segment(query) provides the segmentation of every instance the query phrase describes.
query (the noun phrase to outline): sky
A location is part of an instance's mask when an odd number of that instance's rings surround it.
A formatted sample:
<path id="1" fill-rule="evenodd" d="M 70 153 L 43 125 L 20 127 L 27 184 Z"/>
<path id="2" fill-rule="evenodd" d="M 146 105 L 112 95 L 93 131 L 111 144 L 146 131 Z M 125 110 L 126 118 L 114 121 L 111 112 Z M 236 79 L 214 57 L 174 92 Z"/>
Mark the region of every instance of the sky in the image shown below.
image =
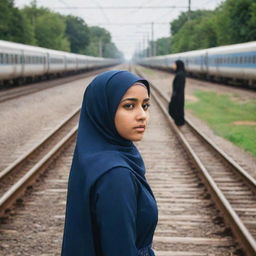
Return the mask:
<path id="1" fill-rule="evenodd" d="M 136 50 L 141 50 L 146 48 L 148 40 L 156 39 L 170 36 L 170 22 L 178 17 L 181 12 L 189 10 L 188 9 L 189 0 L 115 0 L 74 0 L 70 1 L 66 0 L 37 0 L 38 7 L 45 7 L 65 15 L 70 15 L 78 16 L 83 19 L 90 26 L 99 26 L 108 30 L 111 34 L 112 40 L 124 55 L 126 59 L 130 59 Z M 204 9 L 215 9 L 224 0 L 190 0 L 191 4 L 191 10 Z M 15 5 L 20 8 L 30 4 L 31 0 L 15 0 Z"/>

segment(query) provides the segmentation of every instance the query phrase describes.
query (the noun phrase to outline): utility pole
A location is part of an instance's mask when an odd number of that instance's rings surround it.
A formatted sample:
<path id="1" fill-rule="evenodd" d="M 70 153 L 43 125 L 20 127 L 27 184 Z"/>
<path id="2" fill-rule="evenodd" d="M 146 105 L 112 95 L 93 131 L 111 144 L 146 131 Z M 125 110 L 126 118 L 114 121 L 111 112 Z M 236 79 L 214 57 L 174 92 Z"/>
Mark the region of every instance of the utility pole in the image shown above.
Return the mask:
<path id="1" fill-rule="evenodd" d="M 151 56 L 155 56 L 154 45 L 154 24 L 152 21 L 151 26 L 151 30 L 152 36 L 150 37 L 152 37 L 151 52 Z"/>
<path id="2" fill-rule="evenodd" d="M 188 0 L 188 21 L 190 21 L 191 7 L 191 0 Z"/>
<path id="3" fill-rule="evenodd" d="M 146 57 L 146 41 L 145 34 L 143 34 L 143 47 L 142 45 L 143 53 L 143 57 Z"/>
<path id="4" fill-rule="evenodd" d="M 149 56 L 150 58 L 150 48 L 151 50 L 150 43 L 150 36 L 148 32 L 147 37 L 147 53 L 146 53 L 148 58 Z"/>
<path id="5" fill-rule="evenodd" d="M 102 51 L 103 53 L 102 48 L 102 39 L 99 39 L 99 57 L 102 57 L 103 54 Z"/>

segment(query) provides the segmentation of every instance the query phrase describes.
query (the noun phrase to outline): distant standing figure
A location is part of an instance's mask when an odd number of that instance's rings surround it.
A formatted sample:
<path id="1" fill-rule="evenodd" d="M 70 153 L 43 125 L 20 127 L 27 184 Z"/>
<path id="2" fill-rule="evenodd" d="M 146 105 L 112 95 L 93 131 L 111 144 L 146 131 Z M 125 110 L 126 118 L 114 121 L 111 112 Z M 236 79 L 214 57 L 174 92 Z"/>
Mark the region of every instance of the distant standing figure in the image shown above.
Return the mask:
<path id="1" fill-rule="evenodd" d="M 174 119 L 175 123 L 177 126 L 181 126 L 185 124 L 184 113 L 184 102 L 185 86 L 185 82 L 186 76 L 185 69 L 183 61 L 179 60 L 177 60 L 173 66 L 173 68 L 175 71 L 176 75 L 173 81 L 172 95 L 171 98 L 169 105 L 169 112 L 170 116 Z"/>

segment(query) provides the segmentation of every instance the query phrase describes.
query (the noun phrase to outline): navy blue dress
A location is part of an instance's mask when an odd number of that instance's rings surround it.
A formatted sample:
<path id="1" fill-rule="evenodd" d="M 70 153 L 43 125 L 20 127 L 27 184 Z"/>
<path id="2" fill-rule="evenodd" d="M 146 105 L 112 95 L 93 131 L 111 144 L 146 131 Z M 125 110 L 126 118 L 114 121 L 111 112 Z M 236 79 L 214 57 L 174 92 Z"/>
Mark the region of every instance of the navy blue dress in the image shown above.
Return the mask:
<path id="1" fill-rule="evenodd" d="M 123 168 L 114 168 L 99 179 L 94 191 L 92 204 L 94 227 L 94 235 L 95 241 L 98 241 L 97 247 L 97 255 L 112 256 L 131 256 L 136 255 L 151 256 L 155 255 L 151 248 L 153 236 L 157 221 L 157 208 L 156 203 L 150 192 L 147 189 L 136 177 L 129 169 Z"/>
<path id="2" fill-rule="evenodd" d="M 121 100 L 126 91 L 135 83 L 139 81 L 146 86 L 150 95 L 149 85 L 147 81 L 127 71 L 108 71 L 97 76 L 86 89 L 82 105 L 77 138 L 69 179 L 65 223 L 61 256 L 155 256 L 151 246 L 157 222 L 157 205 L 149 185 L 145 177 L 145 168 L 143 160 L 139 152 L 133 143 L 119 135 L 114 125 L 115 114 Z"/>

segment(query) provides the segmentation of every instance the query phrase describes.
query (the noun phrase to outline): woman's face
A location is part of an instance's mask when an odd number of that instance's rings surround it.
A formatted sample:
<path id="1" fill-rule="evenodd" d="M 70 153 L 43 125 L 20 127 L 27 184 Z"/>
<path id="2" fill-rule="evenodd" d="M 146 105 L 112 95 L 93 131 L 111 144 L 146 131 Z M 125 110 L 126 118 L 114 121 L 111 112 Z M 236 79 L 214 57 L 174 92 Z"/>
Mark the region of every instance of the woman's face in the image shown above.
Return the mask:
<path id="1" fill-rule="evenodd" d="M 149 117 L 149 98 L 148 91 L 144 85 L 135 84 L 129 88 L 124 95 L 120 102 L 116 112 L 115 119 L 115 126 L 119 134 L 124 138 L 128 140 L 135 141 L 140 141 L 143 136 L 148 123 Z"/>
<path id="2" fill-rule="evenodd" d="M 177 68 L 177 67 L 176 63 L 175 62 L 172 64 L 172 68 L 175 72 Z"/>

